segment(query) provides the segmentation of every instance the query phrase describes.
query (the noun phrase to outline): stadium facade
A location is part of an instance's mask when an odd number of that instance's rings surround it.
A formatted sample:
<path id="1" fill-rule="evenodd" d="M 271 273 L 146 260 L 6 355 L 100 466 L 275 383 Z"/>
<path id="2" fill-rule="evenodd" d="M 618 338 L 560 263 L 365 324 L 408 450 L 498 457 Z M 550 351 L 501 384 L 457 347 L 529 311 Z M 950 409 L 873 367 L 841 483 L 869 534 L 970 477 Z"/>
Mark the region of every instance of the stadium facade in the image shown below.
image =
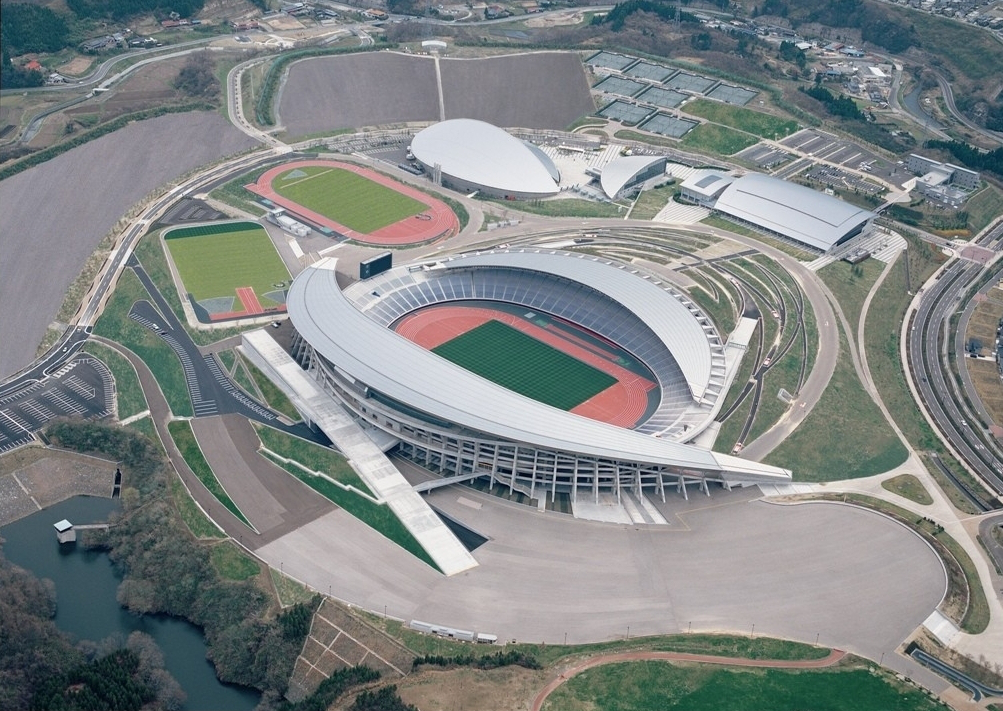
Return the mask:
<path id="1" fill-rule="evenodd" d="M 552 196 L 559 192 L 560 173 L 549 157 L 537 146 L 514 137 L 503 130 L 486 122 L 472 119 L 453 119 L 440 122 L 422 130 L 414 136 L 410 148 L 414 157 L 424 168 L 433 181 L 462 192 L 478 191 L 489 196 L 507 199 L 537 199 Z"/>
<path id="2" fill-rule="evenodd" d="M 399 267 L 342 289 L 336 278 L 336 260 L 324 259 L 303 271 L 292 284 L 286 304 L 295 330 L 290 353 L 315 381 L 389 448 L 446 477 L 482 477 L 535 499 L 561 494 L 598 499 L 601 493 L 645 492 L 664 497 L 671 489 L 684 493 L 694 483 L 709 494 L 709 484 L 789 483 L 789 471 L 685 444 L 710 424 L 724 396 L 725 368 L 721 342 L 712 324 L 695 306 L 663 284 L 624 265 L 591 256 L 539 250 L 494 250 Z M 403 317 L 431 304 L 473 302 L 505 303 L 561 319 L 616 343 L 644 363 L 657 380 L 658 402 L 632 430 L 590 419 L 530 399 L 467 371 L 396 333 L 392 327 Z"/>

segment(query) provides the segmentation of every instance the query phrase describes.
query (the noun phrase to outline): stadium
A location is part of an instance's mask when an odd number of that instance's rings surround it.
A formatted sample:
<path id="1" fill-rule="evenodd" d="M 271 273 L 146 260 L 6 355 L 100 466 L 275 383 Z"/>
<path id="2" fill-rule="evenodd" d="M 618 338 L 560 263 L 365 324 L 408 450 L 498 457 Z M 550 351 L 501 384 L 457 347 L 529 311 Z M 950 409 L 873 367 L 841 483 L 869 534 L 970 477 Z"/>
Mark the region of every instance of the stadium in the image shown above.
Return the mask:
<path id="1" fill-rule="evenodd" d="M 321 387 L 371 430 L 386 452 L 392 450 L 453 481 L 481 477 L 537 500 L 563 495 L 599 500 L 600 494 L 651 493 L 663 499 L 671 488 L 685 496 L 688 484 L 709 493 L 710 482 L 720 486 L 789 482 L 791 472 L 686 444 L 712 424 L 731 378 L 720 338 L 710 320 L 683 296 L 652 277 L 623 264 L 596 257 L 550 250 L 512 250 L 471 253 L 401 266 L 341 289 L 334 259 L 324 259 L 303 271 L 293 283 L 286 301 L 294 330 L 290 353 Z M 559 365 L 543 379 L 560 383 L 533 381 L 535 371 L 564 355 L 613 378 L 613 384 L 590 371 Z M 503 353 L 498 362 L 512 382 L 495 373 L 473 371 L 492 350 Z M 545 353 L 533 358 L 513 330 L 529 336 Z M 559 396 L 586 388 L 562 402 L 548 400 L 550 390 Z"/>
<path id="2" fill-rule="evenodd" d="M 508 199 L 537 199 L 552 196 L 559 192 L 560 173 L 549 157 L 535 145 L 519 140 L 496 126 L 475 119 L 454 119 L 436 123 L 414 135 L 410 148 L 413 155 L 435 182 L 462 192 L 478 191 L 490 196 Z"/>

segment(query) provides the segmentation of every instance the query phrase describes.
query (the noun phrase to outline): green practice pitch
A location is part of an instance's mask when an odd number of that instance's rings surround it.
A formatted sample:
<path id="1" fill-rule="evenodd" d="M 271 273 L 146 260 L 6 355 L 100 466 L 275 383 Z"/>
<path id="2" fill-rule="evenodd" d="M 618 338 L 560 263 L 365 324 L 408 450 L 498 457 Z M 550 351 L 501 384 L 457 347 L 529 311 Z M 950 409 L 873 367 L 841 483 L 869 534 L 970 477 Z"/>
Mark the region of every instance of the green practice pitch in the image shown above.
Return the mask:
<path id="1" fill-rule="evenodd" d="M 216 224 L 172 230 L 165 235 L 166 244 L 186 290 L 197 301 L 234 296 L 236 288 L 251 287 L 264 305 L 268 293 L 277 290 L 275 284 L 288 282 L 290 275 L 266 232 L 261 226 L 251 222 Z"/>
<path id="2" fill-rule="evenodd" d="M 367 234 L 425 211 L 429 207 L 421 202 L 345 169 L 311 166 L 291 170 L 281 174 L 273 180 L 272 187 L 277 194 L 355 231 Z"/>
<path id="3" fill-rule="evenodd" d="M 496 320 L 491 320 L 433 349 L 434 353 L 486 379 L 533 399 L 564 410 L 570 410 L 617 382 L 615 378 L 508 325 Z"/>

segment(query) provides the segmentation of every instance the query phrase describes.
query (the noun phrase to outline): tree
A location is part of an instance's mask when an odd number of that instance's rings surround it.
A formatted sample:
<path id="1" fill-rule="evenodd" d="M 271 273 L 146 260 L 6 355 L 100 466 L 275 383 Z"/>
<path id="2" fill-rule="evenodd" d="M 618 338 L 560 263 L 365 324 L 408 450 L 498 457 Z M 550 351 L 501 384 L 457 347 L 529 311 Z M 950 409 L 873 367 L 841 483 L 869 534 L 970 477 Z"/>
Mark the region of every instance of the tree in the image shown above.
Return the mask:
<path id="1" fill-rule="evenodd" d="M 56 52 L 68 45 L 69 30 L 63 17 L 46 6 L 17 2 L 4 4 L 0 20 L 0 41 L 7 52 L 12 56 L 33 52 Z"/>

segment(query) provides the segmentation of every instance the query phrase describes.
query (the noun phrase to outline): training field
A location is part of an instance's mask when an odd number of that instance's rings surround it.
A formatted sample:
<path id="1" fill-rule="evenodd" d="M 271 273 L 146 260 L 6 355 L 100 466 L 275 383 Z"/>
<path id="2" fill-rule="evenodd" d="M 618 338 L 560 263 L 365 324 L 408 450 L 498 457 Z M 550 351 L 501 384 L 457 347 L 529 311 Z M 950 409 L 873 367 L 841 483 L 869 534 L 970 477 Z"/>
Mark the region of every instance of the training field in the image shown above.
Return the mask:
<path id="1" fill-rule="evenodd" d="M 272 187 L 281 196 L 358 232 L 369 233 L 423 212 L 428 209 L 427 205 L 413 198 L 379 184 L 354 172 L 334 167 L 308 166 L 293 169 L 282 173 L 273 180 Z"/>
<path id="2" fill-rule="evenodd" d="M 189 299 L 206 311 L 211 320 L 242 315 L 251 316 L 284 307 L 285 289 L 291 277 L 265 230 L 253 221 L 196 226 L 170 230 L 163 237 Z"/>
<path id="3" fill-rule="evenodd" d="M 491 320 L 431 350 L 437 354 L 482 377 L 528 397 L 564 410 L 570 410 L 616 383 L 616 378 L 498 320 Z"/>

